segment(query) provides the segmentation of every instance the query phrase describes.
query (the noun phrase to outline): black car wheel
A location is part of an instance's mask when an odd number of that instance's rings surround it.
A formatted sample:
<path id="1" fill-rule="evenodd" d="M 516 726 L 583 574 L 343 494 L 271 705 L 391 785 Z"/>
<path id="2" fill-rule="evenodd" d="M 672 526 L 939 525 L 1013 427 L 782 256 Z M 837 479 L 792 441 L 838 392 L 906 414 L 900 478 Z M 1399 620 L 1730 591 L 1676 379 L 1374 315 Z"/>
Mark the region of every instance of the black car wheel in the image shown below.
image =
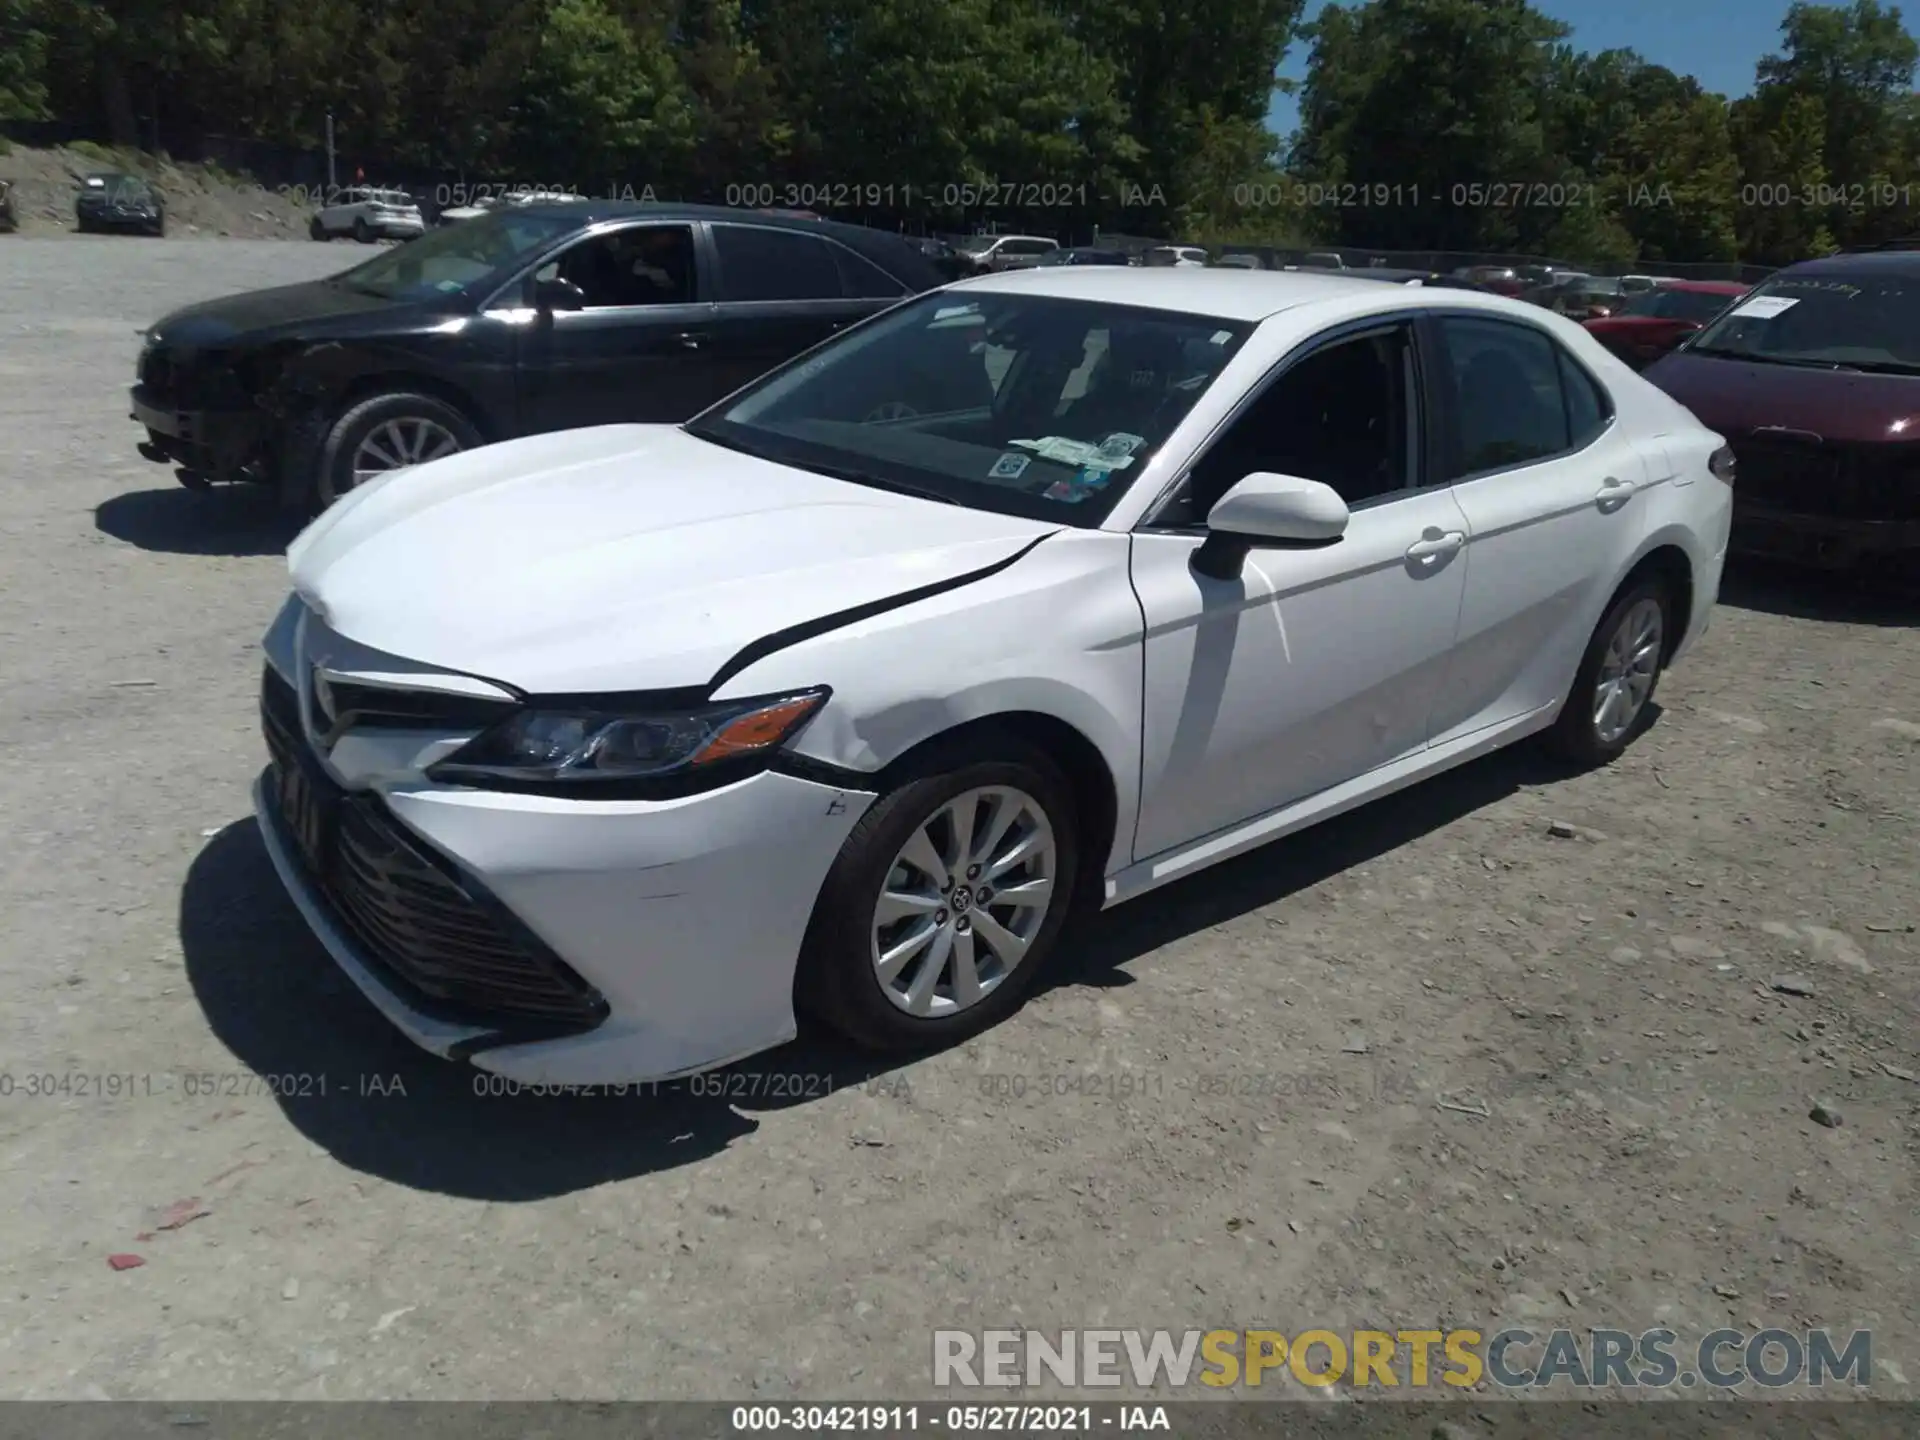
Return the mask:
<path id="1" fill-rule="evenodd" d="M 315 241 L 325 242 L 330 239 L 329 233 L 323 225 L 320 219 L 317 215 L 310 219 L 308 230 L 310 238 Z"/>
<path id="2" fill-rule="evenodd" d="M 352 230 L 353 236 L 356 241 L 363 244 L 372 244 L 376 237 L 364 216 L 355 218 Z"/>
<path id="3" fill-rule="evenodd" d="M 155 217 L 148 228 L 148 233 L 155 238 L 164 238 L 166 231 L 166 223 L 164 214 Z"/>
<path id="4" fill-rule="evenodd" d="M 953 1043 L 985 1030 L 1011 1013 L 1031 990 L 1076 904 L 1080 831 L 1070 785 L 1049 756 L 1011 737 L 973 741 L 933 758 L 879 799 L 850 832 L 819 893 L 796 982 L 795 1002 L 857 1045 L 881 1051 L 924 1049 Z"/>
<path id="5" fill-rule="evenodd" d="M 1603 766 L 1618 757 L 1645 726 L 1648 709 L 1664 667 L 1673 623 L 1671 588 L 1656 575 L 1634 582 L 1616 597 L 1594 632 L 1556 724 L 1547 736 L 1550 747 L 1582 766 Z"/>
<path id="6" fill-rule="evenodd" d="M 328 507 L 348 491 L 387 472 L 422 464 L 485 443 L 477 427 L 456 408 L 434 397 L 408 392 L 387 392 L 361 401 L 349 408 L 331 428 L 322 446 L 313 494 L 319 508 Z"/>
<path id="7" fill-rule="evenodd" d="M 91 223 L 84 215 L 76 214 L 75 221 L 75 233 L 90 233 L 92 229 Z"/>

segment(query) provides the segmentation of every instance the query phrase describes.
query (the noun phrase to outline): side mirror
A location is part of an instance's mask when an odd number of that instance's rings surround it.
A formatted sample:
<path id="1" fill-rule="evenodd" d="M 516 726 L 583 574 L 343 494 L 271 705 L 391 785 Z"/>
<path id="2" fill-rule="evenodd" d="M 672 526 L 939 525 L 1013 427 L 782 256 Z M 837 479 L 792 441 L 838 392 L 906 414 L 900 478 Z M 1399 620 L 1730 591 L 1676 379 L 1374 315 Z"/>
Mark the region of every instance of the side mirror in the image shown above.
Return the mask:
<path id="1" fill-rule="evenodd" d="M 585 308 L 586 296 L 581 287 L 570 281 L 557 277 L 535 281 L 534 298 L 535 307 L 542 312 L 579 311 Z"/>
<path id="2" fill-rule="evenodd" d="M 1294 476 L 1255 471 L 1232 486 L 1207 515 L 1208 536 L 1193 558 L 1194 569 L 1215 579 L 1231 579 L 1239 574 L 1254 544 L 1295 548 L 1321 548 L 1340 542 L 1351 515 L 1339 493 L 1326 484 Z"/>

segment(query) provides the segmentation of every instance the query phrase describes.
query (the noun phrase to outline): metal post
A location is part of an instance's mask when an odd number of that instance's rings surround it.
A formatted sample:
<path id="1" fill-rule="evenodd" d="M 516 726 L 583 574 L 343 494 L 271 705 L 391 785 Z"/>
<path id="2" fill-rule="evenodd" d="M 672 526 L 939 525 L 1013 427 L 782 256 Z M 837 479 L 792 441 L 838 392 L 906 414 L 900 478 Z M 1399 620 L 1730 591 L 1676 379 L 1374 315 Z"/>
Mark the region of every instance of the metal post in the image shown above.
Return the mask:
<path id="1" fill-rule="evenodd" d="M 326 115 L 327 186 L 330 195 L 336 191 L 334 117 L 330 110 Z"/>

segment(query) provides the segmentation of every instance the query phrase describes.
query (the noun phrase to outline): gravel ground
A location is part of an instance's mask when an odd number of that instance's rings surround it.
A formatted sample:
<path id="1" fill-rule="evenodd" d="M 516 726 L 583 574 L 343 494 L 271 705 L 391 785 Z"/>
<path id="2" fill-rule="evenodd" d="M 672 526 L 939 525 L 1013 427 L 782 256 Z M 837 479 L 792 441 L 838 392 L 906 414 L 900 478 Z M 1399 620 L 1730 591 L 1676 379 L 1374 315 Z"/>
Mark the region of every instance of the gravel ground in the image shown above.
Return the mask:
<path id="1" fill-rule="evenodd" d="M 281 894 L 250 823 L 247 787 L 263 760 L 255 722 L 258 635 L 282 596 L 284 531 L 244 493 L 190 494 L 136 454 L 125 402 L 138 326 L 187 300 L 320 274 L 359 255 L 272 241 L 0 241 L 0 825 L 4 825 L 0 1113 L 0 1393 L 12 1397 L 850 1397 L 926 1395 L 933 1327 L 1609 1325 L 1874 1327 L 1877 1392 L 1920 1377 L 1917 811 L 1920 801 L 1920 617 L 1771 578 L 1736 578 L 1696 657 L 1668 680 L 1657 725 L 1610 771 L 1566 778 L 1524 753 L 1498 756 L 1105 916 L 1021 1015 L 965 1048 L 877 1073 L 810 1041 L 735 1072 L 736 1094 L 599 1102 L 477 1096 L 468 1073 L 413 1051 L 335 973 Z M 27 1094 L 29 1075 L 128 1075 L 132 1094 Z M 1842 1112 L 1838 1129 L 1808 1118 L 1815 1098 Z M 1810 995 L 1768 988 L 1791 971 Z"/>

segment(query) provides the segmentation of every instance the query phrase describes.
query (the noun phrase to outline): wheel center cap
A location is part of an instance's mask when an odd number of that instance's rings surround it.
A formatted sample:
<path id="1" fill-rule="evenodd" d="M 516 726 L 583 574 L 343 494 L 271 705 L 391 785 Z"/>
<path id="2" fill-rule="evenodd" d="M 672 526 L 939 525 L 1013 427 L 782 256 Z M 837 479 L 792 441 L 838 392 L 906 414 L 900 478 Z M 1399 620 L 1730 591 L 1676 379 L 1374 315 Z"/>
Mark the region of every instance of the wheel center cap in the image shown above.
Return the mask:
<path id="1" fill-rule="evenodd" d="M 951 897 L 951 907 L 957 913 L 964 913 L 970 908 L 973 897 L 971 892 L 966 886 L 956 886 Z"/>

